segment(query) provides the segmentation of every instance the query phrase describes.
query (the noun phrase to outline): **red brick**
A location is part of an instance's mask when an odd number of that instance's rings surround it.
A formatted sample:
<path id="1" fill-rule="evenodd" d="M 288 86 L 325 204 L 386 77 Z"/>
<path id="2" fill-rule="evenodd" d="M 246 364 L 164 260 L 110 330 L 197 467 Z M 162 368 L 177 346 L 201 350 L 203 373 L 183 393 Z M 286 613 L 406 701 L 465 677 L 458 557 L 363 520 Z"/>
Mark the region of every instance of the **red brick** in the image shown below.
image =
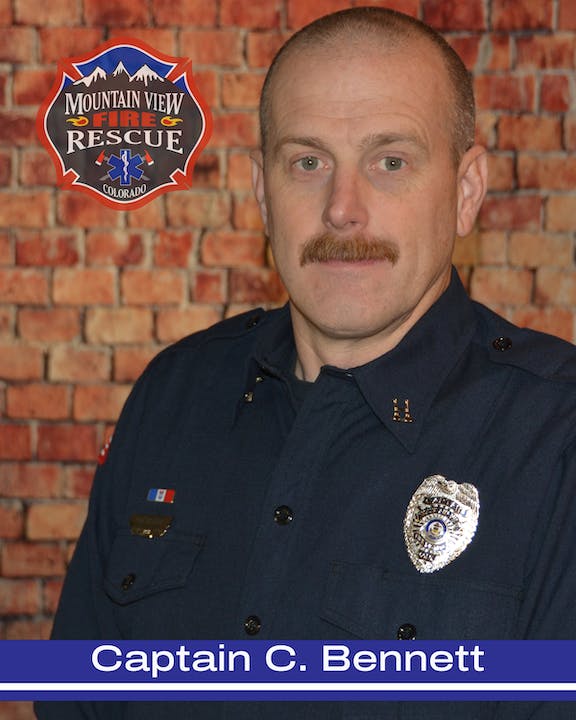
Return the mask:
<path id="1" fill-rule="evenodd" d="M 130 346 L 128 347 L 119 347 L 115 349 L 114 358 L 114 380 L 120 382 L 135 381 L 140 375 L 153 357 L 159 352 L 160 348 L 156 346 L 138 347 Z"/>
<path id="2" fill-rule="evenodd" d="M 10 226 L 32 228 L 42 228 L 49 224 L 50 202 L 50 194 L 46 192 L 21 192 L 16 193 L 8 192 L 0 192 L 0 226 Z"/>
<path id="3" fill-rule="evenodd" d="M 264 238 L 261 233 L 238 233 L 221 231 L 223 232 L 207 232 L 202 240 L 201 259 L 203 264 L 209 266 L 262 266 L 264 259 Z"/>
<path id="4" fill-rule="evenodd" d="M 152 313 L 148 308 L 116 308 L 112 309 L 100 308 L 88 308 L 86 319 L 86 331 L 88 342 L 96 343 L 122 344 L 147 342 L 152 340 Z"/>
<path id="5" fill-rule="evenodd" d="M 55 303 L 73 305 L 104 304 L 114 304 L 116 294 L 116 273 L 114 269 L 72 268 L 60 268 L 55 270 L 53 280 L 53 298 Z"/>
<path id="6" fill-rule="evenodd" d="M 31 456 L 31 432 L 29 426 L 4 423 L 0 425 L 0 460 L 28 460 Z"/>
<path id="7" fill-rule="evenodd" d="M 4 380 L 30 380 L 41 379 L 43 372 L 44 357 L 41 349 L 24 344 L 19 343 L 17 344 L 7 344 L 0 347 L 0 377 Z"/>
<path id="8" fill-rule="evenodd" d="M 192 185 L 196 188 L 208 188 L 219 189 L 221 186 L 220 159 L 217 154 L 211 154 L 203 153 L 195 164 L 193 172 Z"/>
<path id="9" fill-rule="evenodd" d="M 493 0 L 492 11 L 492 24 L 495 29 L 503 31 L 533 29 L 552 29 L 553 11 L 553 0 Z"/>
<path id="10" fill-rule="evenodd" d="M 43 586 L 43 603 L 45 611 L 51 614 L 55 614 L 59 601 L 63 583 L 62 579 L 46 580 Z"/>
<path id="11" fill-rule="evenodd" d="M 69 465 L 63 468 L 63 497 L 78 499 L 88 499 L 92 487 L 94 475 L 94 467 L 91 465 L 87 466 L 81 465 Z"/>
<path id="12" fill-rule="evenodd" d="M 73 413 L 76 420 L 80 421 L 99 420 L 116 421 L 125 402 L 131 387 L 130 385 L 80 385 L 75 388 Z"/>
<path id="13" fill-rule="evenodd" d="M 236 303 L 277 303 L 282 302 L 287 298 L 286 293 L 278 274 L 273 270 L 266 268 L 233 269 L 230 274 L 230 301 Z"/>
<path id="14" fill-rule="evenodd" d="M 571 107 L 571 92 L 570 87 L 571 79 L 565 75 L 544 75 L 541 80 L 540 97 L 540 105 L 542 110 L 549 112 L 565 112 Z"/>
<path id="15" fill-rule="evenodd" d="M 50 348 L 49 377 L 51 381 L 85 382 L 94 381 L 105 381 L 110 378 L 111 364 L 108 350 L 100 350 L 89 347 L 83 347 L 63 345 L 55 345 Z"/>
<path id="16" fill-rule="evenodd" d="M 47 94 L 47 89 L 51 87 L 54 81 L 54 70 L 30 69 L 22 69 L 16 71 L 14 74 L 13 95 L 14 103 L 21 106 L 30 105 L 39 105 L 43 101 Z"/>
<path id="17" fill-rule="evenodd" d="M 546 267 L 537 268 L 536 275 L 536 280 L 535 303 L 541 305 L 561 305 L 571 307 L 576 306 L 576 272 L 570 270 Z"/>
<path id="18" fill-rule="evenodd" d="M 370 5 L 379 6 L 383 6 L 418 18 L 420 5 L 420 0 L 371 0 Z"/>
<path id="19" fill-rule="evenodd" d="M 484 39 L 484 36 L 460 35 L 462 36 L 450 36 L 446 38 L 450 44 L 460 57 L 466 66 L 471 69 L 476 67 L 480 56 L 481 38 Z M 489 43 L 488 37 L 486 40 Z"/>
<path id="20" fill-rule="evenodd" d="M 502 149 L 529 149 L 533 151 L 546 151 L 559 150 L 562 145 L 562 130 L 559 118 L 545 117 L 534 115 L 504 115 L 499 119 L 498 130 L 499 141 L 497 146 Z"/>
<path id="21" fill-rule="evenodd" d="M 156 243 L 154 249 L 154 263 L 155 267 L 176 267 L 187 268 L 191 263 L 191 256 L 194 245 L 194 235 L 189 232 L 173 232 L 165 231 L 159 233 L 156 239 Z"/>
<path id="22" fill-rule="evenodd" d="M 479 266 L 475 268 L 471 280 L 471 295 L 474 299 L 491 306 L 495 304 L 520 305 L 528 303 L 531 299 L 533 280 L 531 271 L 496 267 Z"/>
<path id="23" fill-rule="evenodd" d="M 484 34 L 479 39 L 480 41 L 478 53 L 479 57 L 479 68 L 484 71 L 496 71 L 500 70 L 505 71 L 510 69 L 512 65 L 511 44 L 510 36 L 506 35 Z M 458 45 L 451 41 L 451 42 L 458 52 Z M 472 63 L 466 63 L 469 68 L 474 67 Z"/>
<path id="24" fill-rule="evenodd" d="M 59 230 L 61 231 L 26 231 L 18 234 L 16 242 L 16 264 L 23 266 L 57 266 L 62 265 L 66 266 L 75 265 L 79 258 L 77 239 L 73 232 Z"/>
<path id="25" fill-rule="evenodd" d="M 45 63 L 54 63 L 68 57 L 73 57 L 83 55 L 91 51 L 103 41 L 103 29 L 99 28 L 75 27 L 51 27 L 49 28 L 40 28 L 39 32 L 41 61 Z"/>
<path id="26" fill-rule="evenodd" d="M 516 310 L 511 314 L 510 319 L 516 324 L 523 327 L 527 327 L 544 332 L 550 333 L 571 342 L 575 340 L 573 329 L 574 325 L 574 316 L 570 310 L 556 307 L 538 308 L 528 306 Z"/>
<path id="27" fill-rule="evenodd" d="M 34 503 L 29 508 L 26 520 L 26 534 L 28 539 L 35 540 L 76 539 L 81 531 L 86 515 L 86 501 L 69 501 L 67 502 L 52 502 Z"/>
<path id="28" fill-rule="evenodd" d="M 541 36 L 533 35 L 524 38 L 520 37 L 516 39 L 517 55 L 517 68 L 574 68 L 574 38 L 572 34 L 555 34 L 550 36 Z"/>
<path id="29" fill-rule="evenodd" d="M 203 70 L 194 70 L 194 78 L 197 91 L 204 100 L 205 103 L 213 110 L 219 103 L 219 74 L 212 70 L 203 69 Z"/>
<path id="30" fill-rule="evenodd" d="M 20 337 L 25 340 L 44 342 L 71 341 L 80 335 L 80 318 L 78 309 L 64 308 L 35 309 L 23 308 L 18 312 L 18 327 Z"/>
<path id="31" fill-rule="evenodd" d="M 227 275 L 225 271 L 221 270 L 197 270 L 193 275 L 191 280 L 193 288 L 192 295 L 192 299 L 201 303 L 224 303 L 227 299 Z"/>
<path id="32" fill-rule="evenodd" d="M 545 229 L 554 232 L 574 232 L 576 213 L 576 197 L 572 195 L 555 195 L 548 198 L 546 208 L 546 218 Z"/>
<path id="33" fill-rule="evenodd" d="M 29 187 L 46 186 L 53 187 L 56 183 L 56 174 L 53 162 L 50 157 L 45 151 L 32 149 L 34 150 L 24 150 L 21 157 L 20 180 L 21 185 Z"/>
<path id="34" fill-rule="evenodd" d="M 237 30 L 226 29 L 228 30 L 181 30 L 181 48 L 183 55 L 191 57 L 195 67 L 199 65 L 211 65 L 229 67 L 241 66 L 243 61 L 243 47 L 241 33 Z"/>
<path id="35" fill-rule="evenodd" d="M 222 106 L 229 108 L 257 108 L 259 103 L 260 94 L 265 75 L 250 73 L 231 72 L 222 74 Z"/>
<path id="36" fill-rule="evenodd" d="M 58 497 L 61 491 L 60 468 L 57 464 L 39 463 L 9 462 L 3 462 L 0 467 L 0 496 L 19 498 L 49 498 Z"/>
<path id="37" fill-rule="evenodd" d="M 572 190 L 576 185 L 576 156 L 566 155 L 549 156 L 521 153 L 518 157 L 518 174 L 519 188 L 545 188 L 549 190 Z"/>
<path id="38" fill-rule="evenodd" d="M 565 115 L 564 126 L 564 137 L 565 146 L 567 150 L 576 150 L 576 113 L 569 113 Z"/>
<path id="39" fill-rule="evenodd" d="M 488 196 L 480 213 L 480 225 L 482 229 L 534 230 L 539 229 L 540 223 L 542 200 L 538 196 L 532 195 L 525 196 L 508 196 L 502 197 Z"/>
<path id="40" fill-rule="evenodd" d="M 22 270 L 0 269 L 0 302 L 6 303 L 25 304 L 43 304 L 48 302 L 48 283 L 46 275 L 43 271 L 28 269 Z"/>
<path id="41" fill-rule="evenodd" d="M 115 233 L 107 232 L 91 231 L 86 240 L 86 260 L 89 265 L 114 265 L 119 266 L 140 264 L 144 256 L 144 244 L 142 235 L 135 233 L 126 233 L 122 230 Z"/>
<path id="42" fill-rule="evenodd" d="M 0 231 L 0 265 L 12 265 L 14 262 L 14 256 L 12 248 L 13 246 L 12 238 L 12 234 L 8 231 L 4 232 Z"/>
<path id="43" fill-rule="evenodd" d="M 572 0 L 559 0 L 558 23 L 558 29 L 569 30 L 576 30 L 576 6 Z"/>
<path id="44" fill-rule="evenodd" d="M 510 190 L 514 188 L 515 179 L 514 178 L 514 160 L 512 156 L 492 153 L 488 157 L 488 168 L 489 190 L 493 191 L 500 190 Z"/>
<path id="45" fill-rule="evenodd" d="M 315 3 L 302 2 L 302 0 L 287 0 L 287 23 L 289 28 L 294 29 L 298 29 L 319 17 L 326 14 L 349 7 L 350 3 L 346 0 L 315 0 Z"/>
<path id="46" fill-rule="evenodd" d="M 250 195 L 235 197 L 233 205 L 233 213 L 232 222 L 235 229 L 242 230 L 256 230 L 261 231 L 263 228 L 259 207 L 251 193 Z"/>
<path id="47" fill-rule="evenodd" d="M 23 62 L 30 63 L 35 58 L 35 36 L 33 28 L 17 27 L 2 27 L 2 43 L 0 43 L 0 62 Z"/>
<path id="48" fill-rule="evenodd" d="M 51 632 L 52 621 L 44 619 L 32 619 L 30 620 L 13 620 L 7 624 L 6 637 L 7 640 L 48 640 Z M 34 720 L 33 708 L 31 703 L 21 702 L 21 707 L 13 710 L 6 708 L 6 705 L 12 705 L 12 703 L 3 702 L 2 706 L 8 720 Z"/>
<path id="49" fill-rule="evenodd" d="M 65 571 L 64 555 L 61 548 L 57 544 L 39 543 L 32 544 L 26 543 L 8 543 L 2 549 L 2 572 L 4 577 L 29 577 L 62 575 Z"/>
<path id="50" fill-rule="evenodd" d="M 149 23 L 148 3 L 134 2 L 131 0 L 84 0 L 84 9 L 85 21 L 87 25 L 107 25 L 124 27 L 145 26 Z"/>
<path id="51" fill-rule="evenodd" d="M 12 158 L 10 152 L 6 151 L 7 152 L 0 152 L 0 186 L 5 187 L 9 185 L 11 180 L 12 174 Z M 0 98 L 0 104 L 1 102 L 1 96 Z"/>
<path id="52" fill-rule="evenodd" d="M 37 613 L 41 610 L 41 600 L 40 585 L 37 580 L 25 579 L 0 579 L 0 615 L 8 616 L 27 615 L 33 615 Z"/>
<path id="53" fill-rule="evenodd" d="M 12 4 L 11 0 L 0 0 L 0 26 L 6 27 L 12 24 L 13 20 L 12 9 Z"/>
<path id="54" fill-rule="evenodd" d="M 480 75 L 475 78 L 475 91 L 478 108 L 483 109 L 532 112 L 534 102 L 534 78 L 530 76 L 518 77 L 511 75 Z"/>
<path id="55" fill-rule="evenodd" d="M 0 111 L 0 144 L 7 146 L 12 146 L 21 147 L 38 144 L 34 117 L 26 112 L 17 112 L 8 110 L 6 111 Z M 4 194 L 0 194 L 0 198 L 4 203 Z M 6 223 L 9 224 L 19 224 L 17 223 Z M 0 220 L 2 216 L 0 213 Z M 4 223 L 0 222 L 0 225 Z"/>
<path id="56" fill-rule="evenodd" d="M 270 65 L 276 53 L 292 33 L 284 33 L 277 31 L 272 32 L 250 32 L 247 37 L 247 61 L 249 66 L 253 68 L 263 68 L 267 69 Z"/>
<path id="57" fill-rule="evenodd" d="M 486 28 L 486 21 L 484 11 L 484 3 L 480 0 L 468 0 L 464 2 L 457 0 L 423 0 L 423 20 L 438 30 L 482 30 Z"/>
<path id="58" fill-rule="evenodd" d="M 56 424 L 54 425 L 40 425 L 38 429 L 38 459 L 43 460 L 72 461 L 96 461 L 98 450 L 98 445 L 96 435 L 96 430 L 93 426 L 87 425 Z"/>
<path id="59" fill-rule="evenodd" d="M 259 141 L 258 123 L 256 112 L 252 113 L 232 112 L 227 114 L 215 114 L 213 118 L 213 135 L 211 141 L 211 147 L 245 147 L 250 149 L 258 145 Z"/>
<path id="60" fill-rule="evenodd" d="M 174 342 L 185 336 L 213 325 L 221 319 L 221 314 L 219 310 L 211 306 L 195 305 L 187 308 L 170 309 L 162 310 L 158 313 L 157 324 L 157 336 L 160 341 L 166 343 Z"/>
<path id="61" fill-rule="evenodd" d="M 64 226 L 73 227 L 117 227 L 119 215 L 118 211 L 107 207 L 97 200 L 80 191 L 65 191 L 59 193 L 57 206 L 58 210 L 58 219 Z"/>
<path id="62" fill-rule="evenodd" d="M 14 313 L 13 308 L 8 307 L 0 308 L 0 342 L 4 340 L 12 342 L 14 337 Z"/>
<path id="63" fill-rule="evenodd" d="M 235 0 L 221 0 L 220 19 L 222 26 L 245 27 L 251 29 L 268 29 L 278 27 L 280 23 L 280 13 L 282 3 L 278 0 L 253 0 L 249 3 L 240 3 Z"/>
<path id="64" fill-rule="evenodd" d="M 573 248 L 573 242 L 571 236 L 562 236 L 554 234 L 513 232 L 510 237 L 509 246 L 509 261 L 512 265 L 532 268 L 536 268 L 543 265 L 554 266 L 570 266 L 572 262 Z"/>
<path id="65" fill-rule="evenodd" d="M 128 227 L 140 229 L 144 228 L 151 229 L 159 229 L 163 228 L 165 224 L 164 203 L 164 197 L 160 197 L 149 202 L 144 206 L 131 211 L 127 215 Z"/>
<path id="66" fill-rule="evenodd" d="M 22 537 L 23 525 L 23 516 L 22 503 L 17 500 L 0 500 L 0 538 L 15 539 Z M 5 568 L 2 563 L 2 571 L 3 577 L 7 575 Z"/>
<path id="67" fill-rule="evenodd" d="M 65 386 L 34 383 L 23 385 L 16 385 L 7 388 L 6 403 L 6 412 L 8 417 L 16 419 L 35 418 L 58 420 L 66 419 L 70 414 L 69 389 Z"/>
<path id="68" fill-rule="evenodd" d="M 174 193 L 167 197 L 167 206 L 168 224 L 173 227 L 184 226 L 218 228 L 228 222 L 230 215 L 230 202 L 228 194 L 212 192 L 199 192 L 193 191 L 189 193 Z"/>
<path id="69" fill-rule="evenodd" d="M 181 270 L 166 269 L 144 270 L 126 270 L 121 276 L 121 292 L 124 303 L 128 305 L 155 305 L 178 304 L 184 301 L 186 294 L 185 278 Z"/>
<path id="70" fill-rule="evenodd" d="M 495 148 L 497 135 L 496 130 L 498 118 L 497 114 L 493 112 L 483 111 L 477 112 L 476 133 L 476 142 L 484 146 L 489 149 Z"/>
<path id="71" fill-rule="evenodd" d="M 148 45 L 158 51 L 172 56 L 176 56 L 177 42 L 177 29 L 142 28 L 132 27 L 129 34 L 131 38 L 137 39 Z M 110 38 L 121 37 L 126 37 L 126 31 L 122 28 L 116 28 L 110 31 Z"/>
<path id="72" fill-rule="evenodd" d="M 157 25 L 180 26 L 184 26 L 188 25 L 196 27 L 210 27 L 216 25 L 217 15 L 217 4 L 200 0 L 188 0 L 185 2 L 175 3 L 170 0 L 152 0 L 152 14 Z M 193 61 L 196 59 L 192 56 Z"/>
<path id="73" fill-rule="evenodd" d="M 250 191 L 252 187 L 251 174 L 251 162 L 247 153 L 230 153 L 228 157 L 227 187 L 233 191 Z"/>
<path id="74" fill-rule="evenodd" d="M 67 24 L 72 25 L 80 22 L 79 8 L 75 0 L 53 0 L 49 3 L 38 3 L 37 0 L 17 0 L 15 16 L 19 24 L 36 26 L 41 25 Z"/>

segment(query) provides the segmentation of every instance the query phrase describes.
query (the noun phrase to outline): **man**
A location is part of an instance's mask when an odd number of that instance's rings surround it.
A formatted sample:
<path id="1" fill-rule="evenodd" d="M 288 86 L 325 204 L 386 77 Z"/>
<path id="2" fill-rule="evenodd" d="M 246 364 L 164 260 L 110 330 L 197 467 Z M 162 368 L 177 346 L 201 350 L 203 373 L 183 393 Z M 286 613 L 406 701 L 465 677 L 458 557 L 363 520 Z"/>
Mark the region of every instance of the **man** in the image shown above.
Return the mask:
<path id="1" fill-rule="evenodd" d="M 296 34 L 281 50 L 268 74 L 261 105 L 262 148 L 254 157 L 254 186 L 275 259 L 290 296 L 289 306 L 278 311 L 249 313 L 183 340 L 154 360 L 137 384 L 119 421 L 108 456 L 95 478 L 89 516 L 68 575 L 54 629 L 55 638 L 192 639 L 476 639 L 575 638 L 576 456 L 576 353 L 570 344 L 513 326 L 467 298 L 450 262 L 454 239 L 471 231 L 487 187 L 485 150 L 474 145 L 474 111 L 470 80 L 459 58 L 439 36 L 415 20 L 385 9 L 358 8 L 325 17 Z M 175 718 L 243 717 L 346 718 L 559 718 L 568 708 L 489 704 L 199 704 L 95 704 L 54 709 L 43 704 L 38 717 Z"/>

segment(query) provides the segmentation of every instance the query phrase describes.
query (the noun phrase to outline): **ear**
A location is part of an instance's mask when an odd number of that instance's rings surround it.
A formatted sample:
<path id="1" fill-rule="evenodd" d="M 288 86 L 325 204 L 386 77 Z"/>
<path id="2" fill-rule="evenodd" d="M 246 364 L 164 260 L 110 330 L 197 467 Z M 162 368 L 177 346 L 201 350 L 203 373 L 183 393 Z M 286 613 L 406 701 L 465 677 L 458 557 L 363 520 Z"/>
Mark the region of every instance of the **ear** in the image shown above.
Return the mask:
<path id="1" fill-rule="evenodd" d="M 487 190 L 487 153 L 483 147 L 476 145 L 465 153 L 460 163 L 458 173 L 458 197 L 457 220 L 457 234 L 462 237 L 470 233 L 474 224 Z"/>
<path id="2" fill-rule="evenodd" d="M 262 166 L 264 165 L 262 150 L 255 150 L 250 154 L 252 175 L 252 184 L 255 197 L 259 207 L 261 216 L 265 229 L 268 234 L 268 216 L 265 195 L 264 170 Z"/>

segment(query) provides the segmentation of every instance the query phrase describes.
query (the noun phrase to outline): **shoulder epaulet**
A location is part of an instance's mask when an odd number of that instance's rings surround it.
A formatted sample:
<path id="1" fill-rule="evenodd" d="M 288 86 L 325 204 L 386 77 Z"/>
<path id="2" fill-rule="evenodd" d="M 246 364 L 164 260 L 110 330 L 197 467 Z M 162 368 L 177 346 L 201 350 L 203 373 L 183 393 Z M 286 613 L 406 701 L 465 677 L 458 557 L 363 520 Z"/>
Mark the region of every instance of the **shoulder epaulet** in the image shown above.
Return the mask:
<path id="1" fill-rule="evenodd" d="M 491 360 L 497 363 L 515 366 L 540 377 L 557 381 L 576 382 L 576 346 L 558 337 L 531 329 L 518 327 L 479 305 L 483 316 L 484 334 Z"/>

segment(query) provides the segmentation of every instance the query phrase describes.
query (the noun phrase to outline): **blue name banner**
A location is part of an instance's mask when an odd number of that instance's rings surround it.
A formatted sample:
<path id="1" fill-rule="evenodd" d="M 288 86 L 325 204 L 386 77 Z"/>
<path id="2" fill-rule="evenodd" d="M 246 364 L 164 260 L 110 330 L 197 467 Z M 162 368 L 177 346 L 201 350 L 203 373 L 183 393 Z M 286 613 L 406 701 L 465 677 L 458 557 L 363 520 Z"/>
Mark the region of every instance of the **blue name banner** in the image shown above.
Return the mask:
<path id="1" fill-rule="evenodd" d="M 0 700 L 112 700 L 464 700 L 576 700 L 576 641 L 452 641 L 448 642 L 236 641 L 3 641 L 0 645 Z"/>

